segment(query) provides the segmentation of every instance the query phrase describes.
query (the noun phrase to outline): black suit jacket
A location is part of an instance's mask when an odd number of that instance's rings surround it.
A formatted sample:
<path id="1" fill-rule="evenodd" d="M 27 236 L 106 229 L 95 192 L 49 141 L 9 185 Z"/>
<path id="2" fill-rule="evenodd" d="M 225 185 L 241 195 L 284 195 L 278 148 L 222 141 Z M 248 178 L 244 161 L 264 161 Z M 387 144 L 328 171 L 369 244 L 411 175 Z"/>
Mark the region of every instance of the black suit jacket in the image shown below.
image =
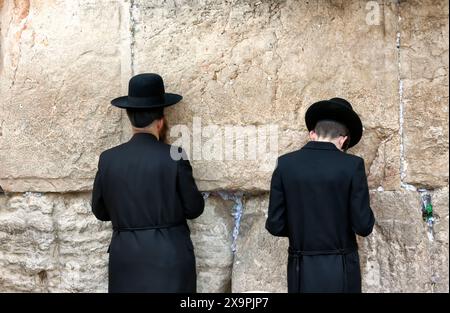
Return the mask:
<path id="1" fill-rule="evenodd" d="M 270 200 L 266 228 L 272 235 L 289 237 L 290 253 L 288 288 L 291 292 L 305 291 L 321 292 L 360 291 L 360 277 L 359 260 L 356 250 L 357 246 L 355 234 L 366 236 L 371 233 L 374 223 L 374 216 L 369 203 L 369 194 L 363 158 L 340 152 L 333 143 L 311 141 L 299 150 L 280 157 L 271 181 Z M 300 262 L 302 268 L 298 272 L 292 267 L 297 267 L 296 261 Z"/>
<path id="2" fill-rule="evenodd" d="M 192 169 L 188 160 L 173 160 L 170 153 L 171 146 L 161 142 L 153 135 L 146 133 L 138 133 L 128 142 L 103 152 L 100 157 L 92 195 L 92 211 L 98 219 L 112 222 L 114 231 L 110 246 L 109 279 L 109 292 L 194 292 L 196 287 L 195 261 L 192 244 L 186 220 L 195 218 L 202 214 L 204 207 L 204 200 L 196 185 L 192 175 Z"/>

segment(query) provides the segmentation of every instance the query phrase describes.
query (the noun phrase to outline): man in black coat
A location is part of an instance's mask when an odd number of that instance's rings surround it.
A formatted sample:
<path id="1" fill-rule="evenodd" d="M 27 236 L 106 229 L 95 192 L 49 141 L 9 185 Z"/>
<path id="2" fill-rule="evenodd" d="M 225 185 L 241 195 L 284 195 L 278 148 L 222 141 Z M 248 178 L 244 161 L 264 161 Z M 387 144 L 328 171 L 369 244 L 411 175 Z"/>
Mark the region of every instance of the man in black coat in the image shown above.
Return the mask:
<path id="1" fill-rule="evenodd" d="M 273 236 L 289 237 L 288 266 L 288 293 L 306 292 L 361 292 L 361 279 L 359 258 L 355 234 L 367 237 L 372 231 L 375 222 L 373 213 L 370 207 L 367 181 L 363 158 L 345 153 L 346 149 L 357 144 L 362 136 L 362 123 L 346 99 L 334 98 L 330 100 L 317 102 L 310 107 L 305 116 L 307 128 L 310 132 L 311 141 L 299 150 L 280 157 L 271 182 L 270 198 L 266 228 Z"/>
<path id="2" fill-rule="evenodd" d="M 165 93 L 162 78 L 156 74 L 142 74 L 131 78 L 129 85 L 129 95 L 112 100 L 112 104 L 118 107 L 127 109 L 127 113 L 133 126 L 133 137 L 128 142 L 103 152 L 99 157 L 98 171 L 95 178 L 92 199 L 92 211 L 99 220 L 112 222 L 113 234 L 109 249 L 109 292 L 196 292 L 196 267 L 192 241 L 186 219 L 192 219 L 201 215 L 204 208 L 204 200 L 194 181 L 190 164 L 183 153 L 181 158 L 171 158 L 180 151 L 163 142 L 164 121 L 163 108 L 176 103 L 182 99 L 180 95 Z"/>

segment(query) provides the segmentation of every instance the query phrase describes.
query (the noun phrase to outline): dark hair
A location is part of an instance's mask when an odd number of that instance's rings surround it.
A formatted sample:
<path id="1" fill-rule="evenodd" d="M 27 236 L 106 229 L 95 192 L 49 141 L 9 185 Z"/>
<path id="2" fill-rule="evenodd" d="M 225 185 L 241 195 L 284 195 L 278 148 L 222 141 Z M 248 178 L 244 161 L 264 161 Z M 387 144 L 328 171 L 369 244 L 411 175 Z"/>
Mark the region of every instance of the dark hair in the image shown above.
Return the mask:
<path id="1" fill-rule="evenodd" d="M 333 120 L 322 120 L 318 121 L 314 129 L 314 130 L 319 137 L 322 137 L 334 139 L 340 136 L 349 136 L 349 132 L 347 127 L 341 123 L 338 122 Z"/>
<path id="2" fill-rule="evenodd" d="M 143 128 L 148 126 L 155 120 L 156 120 L 160 119 L 164 117 L 164 113 L 163 108 L 156 108 L 154 109 L 144 109 L 146 110 L 139 109 L 141 110 L 135 109 L 127 109 L 126 111 L 128 116 L 131 123 L 134 127 Z"/>

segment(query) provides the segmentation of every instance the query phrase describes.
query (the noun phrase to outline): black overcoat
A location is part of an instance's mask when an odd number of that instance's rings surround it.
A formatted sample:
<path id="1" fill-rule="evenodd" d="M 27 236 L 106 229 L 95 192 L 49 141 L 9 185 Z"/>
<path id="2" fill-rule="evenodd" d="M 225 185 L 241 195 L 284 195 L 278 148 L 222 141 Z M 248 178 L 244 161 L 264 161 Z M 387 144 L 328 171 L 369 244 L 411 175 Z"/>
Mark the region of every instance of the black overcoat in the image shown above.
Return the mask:
<path id="1" fill-rule="evenodd" d="M 109 292 L 196 292 L 196 269 L 194 252 L 189 230 L 186 220 L 195 218 L 202 214 L 204 207 L 204 200 L 195 183 L 189 161 L 181 159 L 176 162 L 170 155 L 170 146 L 157 140 L 156 136 L 146 133 L 137 133 L 128 142 L 103 152 L 100 157 L 92 195 L 92 209 L 95 216 L 102 221 L 112 221 L 113 233 L 109 249 Z"/>
<path id="2" fill-rule="evenodd" d="M 361 292 L 361 278 L 359 258 L 355 233 L 361 236 L 368 236 L 372 231 L 375 220 L 369 202 L 369 194 L 363 158 L 340 152 L 333 143 L 312 141 L 299 150 L 280 157 L 271 182 L 270 198 L 266 228 L 272 235 L 289 237 L 288 266 L 288 292 Z"/>

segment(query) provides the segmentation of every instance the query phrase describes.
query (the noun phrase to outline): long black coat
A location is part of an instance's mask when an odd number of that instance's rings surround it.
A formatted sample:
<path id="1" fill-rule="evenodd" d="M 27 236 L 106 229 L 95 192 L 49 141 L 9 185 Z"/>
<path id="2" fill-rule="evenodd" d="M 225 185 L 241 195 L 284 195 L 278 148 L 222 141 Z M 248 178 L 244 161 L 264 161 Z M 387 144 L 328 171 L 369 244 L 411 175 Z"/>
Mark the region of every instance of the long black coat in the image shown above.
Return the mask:
<path id="1" fill-rule="evenodd" d="M 114 229 L 109 250 L 109 292 L 196 292 L 196 268 L 192 242 L 186 220 L 195 218 L 202 214 L 204 207 L 204 200 L 196 185 L 192 175 L 192 169 L 188 160 L 173 161 L 170 154 L 170 146 L 157 140 L 155 136 L 145 133 L 139 133 L 134 135 L 130 141 L 106 151 L 100 155 L 98 169 L 95 179 L 92 198 L 92 209 L 95 216 L 102 221 L 111 221 Z"/>
<path id="2" fill-rule="evenodd" d="M 281 156 L 272 177 L 268 215 L 265 228 L 273 235 L 289 237 L 288 276 L 288 292 L 361 292 L 361 279 L 359 258 L 355 233 L 361 236 L 368 236 L 372 231 L 375 219 L 369 204 L 369 194 L 363 159 L 340 151 L 333 143 L 311 141 L 300 150 Z"/>

